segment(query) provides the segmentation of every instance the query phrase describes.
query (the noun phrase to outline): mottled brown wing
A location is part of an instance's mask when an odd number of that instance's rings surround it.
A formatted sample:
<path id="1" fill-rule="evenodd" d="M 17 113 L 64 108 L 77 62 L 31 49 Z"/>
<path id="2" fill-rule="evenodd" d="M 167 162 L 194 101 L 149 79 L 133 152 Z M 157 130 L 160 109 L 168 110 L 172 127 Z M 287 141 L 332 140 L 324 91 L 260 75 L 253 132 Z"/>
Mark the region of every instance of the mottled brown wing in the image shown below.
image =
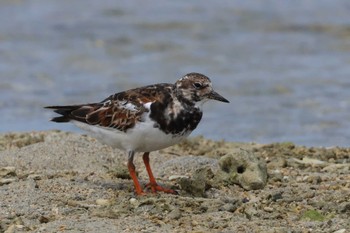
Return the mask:
<path id="1" fill-rule="evenodd" d="M 90 112 L 86 115 L 86 121 L 88 124 L 101 126 L 106 127 L 114 128 L 125 132 L 130 128 L 134 127 L 137 122 L 143 121 L 142 117 L 143 113 L 149 111 L 141 104 L 124 100 L 125 101 L 115 100 L 110 100 L 103 103 L 102 106 Z"/>
<path id="2" fill-rule="evenodd" d="M 107 127 L 112 127 L 124 131 L 128 129 L 133 127 L 137 122 L 141 122 L 145 119 L 142 119 L 144 113 L 150 111 L 144 105 L 147 103 L 163 102 L 169 95 L 170 97 L 171 84 L 157 84 L 131 90 L 114 94 L 109 97 L 100 103 L 104 105 L 87 115 L 87 122 L 90 124 L 96 124 Z"/>
<path id="3" fill-rule="evenodd" d="M 71 120 L 75 120 L 86 123 L 88 124 L 114 128 L 125 132 L 130 128 L 134 127 L 135 123 L 143 121 L 143 114 L 150 111 L 143 105 L 150 102 L 157 102 L 161 103 L 170 96 L 169 92 L 171 89 L 171 84 L 158 84 L 156 85 L 148 86 L 114 94 L 99 103 L 81 105 L 61 106 L 50 106 L 45 108 L 55 109 L 55 112 L 61 114 L 61 116 L 51 119 L 56 122 L 67 122 Z"/>

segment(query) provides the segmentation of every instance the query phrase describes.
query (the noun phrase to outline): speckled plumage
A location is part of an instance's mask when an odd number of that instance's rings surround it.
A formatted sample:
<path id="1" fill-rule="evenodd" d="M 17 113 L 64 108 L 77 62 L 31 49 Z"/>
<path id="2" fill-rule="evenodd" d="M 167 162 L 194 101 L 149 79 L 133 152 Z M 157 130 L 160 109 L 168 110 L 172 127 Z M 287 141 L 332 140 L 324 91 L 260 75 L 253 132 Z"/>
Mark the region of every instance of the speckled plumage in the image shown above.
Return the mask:
<path id="1" fill-rule="evenodd" d="M 180 79 L 174 84 L 156 84 L 129 90 L 112 95 L 100 102 L 87 104 L 63 106 L 46 106 L 62 116 L 52 118 L 53 122 L 72 122 L 92 135 L 104 143 L 116 148 L 122 149 L 128 151 L 129 155 L 129 168 L 131 174 L 131 170 L 134 152 L 149 152 L 167 147 L 177 143 L 187 136 L 196 128 L 202 117 L 201 105 L 208 99 L 212 99 L 224 102 L 229 102 L 224 97 L 213 91 L 210 79 L 202 74 L 196 73 L 189 73 Z M 137 193 L 142 192 L 135 182 L 135 178 L 133 177 Z"/>

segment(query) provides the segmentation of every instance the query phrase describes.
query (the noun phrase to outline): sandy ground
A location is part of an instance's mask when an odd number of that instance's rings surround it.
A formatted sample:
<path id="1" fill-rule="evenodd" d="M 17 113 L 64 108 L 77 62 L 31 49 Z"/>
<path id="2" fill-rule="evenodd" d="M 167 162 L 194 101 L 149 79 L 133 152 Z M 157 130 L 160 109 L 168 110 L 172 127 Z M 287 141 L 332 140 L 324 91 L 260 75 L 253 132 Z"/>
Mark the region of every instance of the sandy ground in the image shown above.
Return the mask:
<path id="1" fill-rule="evenodd" d="M 17 133 L 0 135 L 0 232 L 200 232 L 334 232 L 341 233 L 350 232 L 350 148 L 309 148 L 296 146 L 291 143 L 285 143 L 264 145 L 241 143 L 216 142 L 200 138 L 194 138 L 177 145 L 158 152 L 151 153 L 151 165 L 160 184 L 178 191 L 180 195 L 173 195 L 160 193 L 137 197 L 133 194 L 133 184 L 128 175 L 125 153 L 103 145 L 88 136 L 56 131 Z M 267 169 L 267 182 L 264 187 L 254 190 L 248 190 L 234 180 L 243 170 L 240 166 L 234 175 L 224 182 L 217 179 L 220 169 L 220 161 L 228 154 L 235 156 L 238 150 L 249 151 L 257 157 L 261 167 Z M 141 157 L 137 155 L 135 163 L 141 183 L 146 184 L 148 179 Z M 222 175 L 230 169 L 223 168 Z"/>

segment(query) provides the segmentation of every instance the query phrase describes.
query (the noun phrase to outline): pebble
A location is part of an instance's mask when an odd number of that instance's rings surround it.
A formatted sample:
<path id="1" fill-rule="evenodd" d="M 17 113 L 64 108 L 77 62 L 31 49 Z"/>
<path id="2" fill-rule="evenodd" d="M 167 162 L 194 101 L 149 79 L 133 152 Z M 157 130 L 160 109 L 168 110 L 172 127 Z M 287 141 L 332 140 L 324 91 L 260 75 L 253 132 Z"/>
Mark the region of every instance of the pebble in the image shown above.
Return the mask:
<path id="1" fill-rule="evenodd" d="M 278 200 L 283 198 L 282 193 L 276 193 L 271 196 L 271 200 L 275 202 Z"/>
<path id="2" fill-rule="evenodd" d="M 283 175 L 280 170 L 276 169 L 277 170 L 274 170 L 268 173 L 270 179 L 274 181 L 282 181 L 283 179 Z"/>
<path id="3" fill-rule="evenodd" d="M 9 184 L 16 181 L 18 179 L 14 178 L 2 178 L 4 179 L 0 179 L 0 186 L 7 184 Z"/>
<path id="4" fill-rule="evenodd" d="M 340 206 L 340 211 L 339 209 L 340 213 L 345 213 L 349 212 L 350 214 L 350 202 L 344 202 L 346 203 L 342 203 Z"/>
<path id="5" fill-rule="evenodd" d="M 168 218 L 171 219 L 177 220 L 181 218 L 182 215 L 180 210 L 179 208 L 175 208 L 168 214 Z"/>
<path id="6" fill-rule="evenodd" d="M 321 183 L 322 180 L 320 176 L 318 175 L 311 175 L 313 176 L 309 176 L 306 180 L 308 183 L 313 184 L 317 184 Z"/>
<path id="7" fill-rule="evenodd" d="M 281 157 L 277 157 L 275 158 L 267 164 L 267 168 L 271 170 L 275 169 L 276 168 L 281 168 L 286 167 L 287 163 L 288 162 L 284 159 L 286 158 Z"/>
<path id="8" fill-rule="evenodd" d="M 229 203 L 226 204 L 219 208 L 220 211 L 226 211 L 231 212 L 233 213 L 237 208 L 237 206 L 233 204 Z"/>
<path id="9" fill-rule="evenodd" d="M 182 178 L 177 181 L 183 191 L 185 191 L 196 197 L 204 197 L 205 195 L 206 182 L 205 177 L 202 177 L 196 176 L 197 179 L 194 179 Z"/>
<path id="10" fill-rule="evenodd" d="M 197 226 L 199 224 L 196 220 L 192 220 L 191 224 L 192 222 L 192 226 Z"/>
<path id="11" fill-rule="evenodd" d="M 7 167 L 1 167 L 0 170 L 0 177 L 16 176 L 16 168 L 14 167 L 9 166 Z"/>
<path id="12" fill-rule="evenodd" d="M 16 228 L 20 230 L 24 229 L 26 227 L 23 225 L 16 225 Z"/>
<path id="13" fill-rule="evenodd" d="M 97 205 L 103 206 L 107 206 L 111 204 L 111 201 L 107 199 L 97 199 L 96 202 Z"/>
<path id="14" fill-rule="evenodd" d="M 131 204 L 135 206 L 136 206 L 140 203 L 139 202 L 136 198 L 132 198 L 129 200 L 130 204 Z"/>
<path id="15" fill-rule="evenodd" d="M 38 220 L 39 220 L 40 223 L 48 223 L 50 221 L 49 218 L 42 215 L 41 215 Z"/>
<path id="16" fill-rule="evenodd" d="M 275 210 L 271 207 L 265 207 L 263 208 L 264 210 L 265 211 L 270 213 L 274 211 Z"/>
<path id="17" fill-rule="evenodd" d="M 294 158 L 291 158 L 296 162 L 302 164 L 307 164 L 318 165 L 322 165 L 326 164 L 326 162 L 321 160 L 309 158 L 307 157 L 303 158 L 302 160 Z"/>
<path id="18" fill-rule="evenodd" d="M 169 178 L 170 181 L 172 181 L 184 178 L 189 179 L 189 177 L 188 176 L 180 175 L 171 175 Z"/>
<path id="19" fill-rule="evenodd" d="M 42 179 L 41 175 L 37 174 L 32 174 L 27 177 L 29 179 L 37 180 L 41 180 Z"/>

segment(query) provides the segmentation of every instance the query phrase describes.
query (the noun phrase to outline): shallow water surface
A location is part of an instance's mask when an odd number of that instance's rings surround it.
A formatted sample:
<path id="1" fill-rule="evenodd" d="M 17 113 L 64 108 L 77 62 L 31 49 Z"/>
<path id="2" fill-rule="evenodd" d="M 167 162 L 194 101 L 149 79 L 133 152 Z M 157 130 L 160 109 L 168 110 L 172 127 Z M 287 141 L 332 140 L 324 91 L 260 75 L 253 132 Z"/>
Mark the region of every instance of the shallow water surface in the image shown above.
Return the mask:
<path id="1" fill-rule="evenodd" d="M 58 125 L 47 120 L 54 115 L 42 106 L 100 101 L 112 93 L 143 85 L 161 82 L 173 82 L 186 73 L 196 71 L 211 76 L 215 90 L 230 100 L 230 104 L 211 102 L 205 106 L 204 118 L 193 135 L 201 134 L 209 138 L 231 141 L 253 141 L 261 143 L 288 141 L 303 145 L 324 146 L 349 146 L 350 128 L 350 78 L 350 18 L 348 1 L 284 1 L 276 3 L 272 1 L 246 2 L 240 1 L 203 1 L 199 4 L 190 4 L 186 1 L 165 1 L 160 4 L 153 0 L 139 2 L 129 1 L 58 0 L 46 1 L 42 0 L 14 1 L 0 1 L 0 108 L 2 119 L 1 132 L 13 131 L 42 130 L 56 128 L 73 131 L 78 131 L 73 125 L 66 124 Z"/>

